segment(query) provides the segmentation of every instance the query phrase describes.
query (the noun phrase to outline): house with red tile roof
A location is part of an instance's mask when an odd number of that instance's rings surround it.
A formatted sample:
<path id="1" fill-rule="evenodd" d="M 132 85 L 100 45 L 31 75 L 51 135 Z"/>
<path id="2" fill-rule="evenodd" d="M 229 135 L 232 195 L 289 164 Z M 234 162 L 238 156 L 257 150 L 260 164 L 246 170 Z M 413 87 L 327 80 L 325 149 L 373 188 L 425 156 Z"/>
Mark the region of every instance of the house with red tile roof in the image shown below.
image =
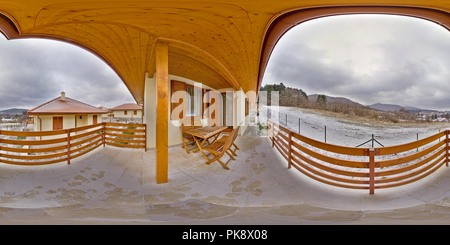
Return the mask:
<path id="1" fill-rule="evenodd" d="M 133 122 L 142 122 L 143 110 L 142 106 L 134 103 L 127 103 L 115 107 L 110 109 L 111 113 L 111 117 L 116 121 Z"/>
<path id="2" fill-rule="evenodd" d="M 34 131 L 44 131 L 66 129 L 79 127 L 96 124 L 102 122 L 102 115 L 107 114 L 107 111 L 85 103 L 66 97 L 64 92 L 62 92 L 61 96 L 42 104 L 28 111 L 28 115 L 33 117 L 34 121 Z"/>

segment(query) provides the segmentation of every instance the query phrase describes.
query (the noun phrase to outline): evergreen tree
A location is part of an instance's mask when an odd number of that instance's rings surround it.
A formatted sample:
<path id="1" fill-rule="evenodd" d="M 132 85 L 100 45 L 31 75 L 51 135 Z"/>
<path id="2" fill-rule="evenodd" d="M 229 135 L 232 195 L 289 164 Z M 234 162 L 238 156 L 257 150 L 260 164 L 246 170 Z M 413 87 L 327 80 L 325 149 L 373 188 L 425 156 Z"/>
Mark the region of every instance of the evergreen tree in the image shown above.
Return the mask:
<path id="1" fill-rule="evenodd" d="M 316 102 L 319 108 L 324 109 L 326 108 L 327 103 L 327 99 L 325 95 L 318 95 Z"/>

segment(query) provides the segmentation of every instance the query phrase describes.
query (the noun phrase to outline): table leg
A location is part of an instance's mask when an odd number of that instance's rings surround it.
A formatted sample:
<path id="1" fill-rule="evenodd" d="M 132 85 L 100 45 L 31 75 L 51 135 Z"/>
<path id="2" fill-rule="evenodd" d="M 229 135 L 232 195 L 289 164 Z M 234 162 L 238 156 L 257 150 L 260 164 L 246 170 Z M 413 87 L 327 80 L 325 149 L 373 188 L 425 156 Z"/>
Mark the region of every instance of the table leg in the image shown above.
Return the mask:
<path id="1" fill-rule="evenodd" d="M 204 158 L 208 160 L 209 160 L 209 159 L 202 149 L 203 144 L 204 144 L 207 139 L 204 139 L 200 144 L 199 142 L 199 138 L 195 137 L 194 138 L 194 139 L 198 147 L 198 151 L 200 151 Z"/>

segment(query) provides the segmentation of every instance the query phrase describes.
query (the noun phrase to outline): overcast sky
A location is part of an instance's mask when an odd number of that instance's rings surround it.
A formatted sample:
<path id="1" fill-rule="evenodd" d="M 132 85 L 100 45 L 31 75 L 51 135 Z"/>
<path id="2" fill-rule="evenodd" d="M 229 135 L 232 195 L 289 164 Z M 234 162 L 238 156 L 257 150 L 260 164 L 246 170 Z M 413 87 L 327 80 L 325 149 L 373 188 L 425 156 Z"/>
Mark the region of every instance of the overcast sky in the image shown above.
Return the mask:
<path id="1" fill-rule="evenodd" d="M 66 96 L 95 106 L 113 107 L 125 103 L 135 102 L 127 88 L 118 76 L 112 69 L 96 56 L 81 48 L 67 43 L 57 41 L 38 39 L 7 40 L 4 36 L 0 34 L 0 110 L 12 108 L 19 108 L 30 109 L 59 96 L 62 91 L 66 91 Z"/>
<path id="2" fill-rule="evenodd" d="M 435 23 L 415 18 L 398 16 L 378 15 L 349 15 L 322 18 L 309 21 L 295 27 L 286 33 L 278 43 L 271 56 L 262 85 L 282 82 L 287 86 L 301 88 L 308 94 L 323 94 L 346 97 L 366 105 L 377 103 L 387 103 L 431 109 L 450 110 L 450 32 Z"/>

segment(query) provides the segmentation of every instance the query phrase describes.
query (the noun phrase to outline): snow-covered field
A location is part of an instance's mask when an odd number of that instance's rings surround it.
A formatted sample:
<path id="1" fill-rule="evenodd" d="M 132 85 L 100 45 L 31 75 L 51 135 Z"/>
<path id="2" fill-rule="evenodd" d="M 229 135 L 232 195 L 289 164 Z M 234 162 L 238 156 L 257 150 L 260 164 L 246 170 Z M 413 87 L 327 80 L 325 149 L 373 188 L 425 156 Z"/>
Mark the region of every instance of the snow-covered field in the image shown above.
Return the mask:
<path id="1" fill-rule="evenodd" d="M 23 124 L 19 123 L 0 123 L 0 130 L 18 131 L 22 131 L 24 127 Z"/>
<path id="2" fill-rule="evenodd" d="M 332 144 L 354 147 L 371 139 L 373 133 L 375 139 L 385 146 L 397 145 L 411 142 L 417 140 L 417 134 L 420 139 L 433 135 L 443 130 L 450 129 L 450 123 L 408 124 L 391 124 L 379 122 L 366 122 L 364 123 L 351 121 L 344 118 L 338 118 L 322 114 L 317 114 L 310 110 L 306 109 L 290 107 L 265 107 L 261 106 L 260 110 L 259 119 L 263 124 L 267 121 L 267 110 L 271 110 L 272 120 L 276 119 L 280 114 L 280 124 L 290 129 L 294 132 L 298 132 L 299 128 L 299 117 L 300 119 L 300 133 L 307 137 L 321 141 L 325 141 L 325 125 L 326 127 L 326 142 Z M 371 147 L 371 143 L 367 143 L 361 147 Z M 380 147 L 376 142 L 373 147 Z M 286 124 L 286 113 L 287 115 L 287 127 Z"/>

